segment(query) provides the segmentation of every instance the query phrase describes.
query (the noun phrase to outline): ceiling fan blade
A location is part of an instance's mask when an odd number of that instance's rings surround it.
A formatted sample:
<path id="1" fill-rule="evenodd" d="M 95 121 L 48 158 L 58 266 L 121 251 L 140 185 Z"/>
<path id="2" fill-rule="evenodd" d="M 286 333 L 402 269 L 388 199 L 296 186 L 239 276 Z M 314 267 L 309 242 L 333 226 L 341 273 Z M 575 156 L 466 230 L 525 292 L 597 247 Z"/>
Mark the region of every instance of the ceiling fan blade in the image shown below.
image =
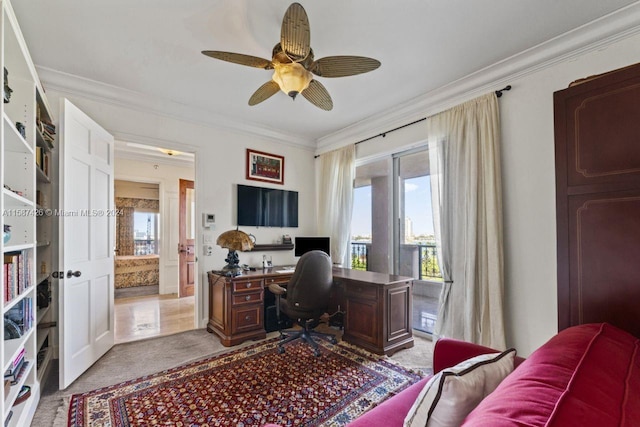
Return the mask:
<path id="1" fill-rule="evenodd" d="M 236 53 L 219 51 L 201 51 L 205 55 L 217 59 L 229 62 L 252 67 L 267 69 L 273 69 L 273 65 L 271 61 L 266 59 L 248 55 Z"/>
<path id="2" fill-rule="evenodd" d="M 325 87 L 321 83 L 316 80 L 312 80 L 307 88 L 301 94 L 309 101 L 316 106 L 324 110 L 329 111 L 333 109 L 333 103 L 331 97 Z"/>
<path id="3" fill-rule="evenodd" d="M 310 27 L 307 15 L 303 7 L 298 3 L 293 3 L 288 8 L 283 18 L 281 33 L 281 46 L 286 55 L 294 62 L 299 62 L 303 60 L 308 56 L 310 49 Z"/>
<path id="4" fill-rule="evenodd" d="M 250 106 L 255 105 L 267 99 L 279 91 L 280 89 L 277 83 L 272 80 L 270 80 L 255 91 L 248 102 Z"/>
<path id="5" fill-rule="evenodd" d="M 323 77 L 342 77 L 355 75 L 372 71 L 380 67 L 381 63 L 377 60 L 372 58 L 357 56 L 332 56 L 319 59 L 311 65 L 310 70 L 313 74 Z"/>

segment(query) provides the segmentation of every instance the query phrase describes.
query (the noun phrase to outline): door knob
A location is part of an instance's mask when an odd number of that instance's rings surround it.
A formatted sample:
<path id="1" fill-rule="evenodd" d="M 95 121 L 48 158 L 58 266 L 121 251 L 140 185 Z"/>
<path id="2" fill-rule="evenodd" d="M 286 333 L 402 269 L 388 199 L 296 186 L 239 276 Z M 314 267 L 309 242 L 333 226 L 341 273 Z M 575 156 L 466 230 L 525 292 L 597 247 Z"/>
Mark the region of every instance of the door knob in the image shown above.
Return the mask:
<path id="1" fill-rule="evenodd" d="M 81 272 L 80 271 L 76 271 L 68 270 L 67 273 L 67 278 L 75 277 L 79 277 L 81 276 Z"/>

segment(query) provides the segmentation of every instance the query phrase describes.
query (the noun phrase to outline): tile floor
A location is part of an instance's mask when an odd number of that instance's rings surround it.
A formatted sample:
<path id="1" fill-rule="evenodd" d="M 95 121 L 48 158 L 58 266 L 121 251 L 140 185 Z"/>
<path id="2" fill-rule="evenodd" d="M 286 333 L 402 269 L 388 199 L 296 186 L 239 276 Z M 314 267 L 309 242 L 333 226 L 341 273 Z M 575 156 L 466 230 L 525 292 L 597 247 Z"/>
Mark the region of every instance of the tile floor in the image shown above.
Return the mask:
<path id="1" fill-rule="evenodd" d="M 139 340 L 144 338 L 157 337 L 194 329 L 194 297 L 178 298 L 176 294 L 154 295 L 115 299 L 115 344 Z"/>
<path id="2" fill-rule="evenodd" d="M 437 316 L 438 298 L 418 295 L 413 294 L 413 325 L 414 329 L 430 334 L 432 334 Z"/>

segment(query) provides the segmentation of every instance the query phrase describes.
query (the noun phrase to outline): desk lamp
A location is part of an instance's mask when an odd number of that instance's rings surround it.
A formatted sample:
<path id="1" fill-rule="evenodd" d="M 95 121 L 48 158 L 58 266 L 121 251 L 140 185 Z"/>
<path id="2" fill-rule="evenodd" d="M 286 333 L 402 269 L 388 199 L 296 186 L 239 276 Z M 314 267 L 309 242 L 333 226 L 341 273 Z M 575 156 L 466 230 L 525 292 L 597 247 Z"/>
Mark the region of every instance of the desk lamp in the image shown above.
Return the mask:
<path id="1" fill-rule="evenodd" d="M 225 260 L 228 264 L 223 267 L 223 271 L 229 276 L 234 277 L 242 274 L 242 269 L 239 265 L 239 258 L 236 251 L 249 251 L 253 248 L 254 244 L 249 235 L 237 229 L 224 232 L 217 239 L 216 244 L 229 250 L 227 257 Z"/>

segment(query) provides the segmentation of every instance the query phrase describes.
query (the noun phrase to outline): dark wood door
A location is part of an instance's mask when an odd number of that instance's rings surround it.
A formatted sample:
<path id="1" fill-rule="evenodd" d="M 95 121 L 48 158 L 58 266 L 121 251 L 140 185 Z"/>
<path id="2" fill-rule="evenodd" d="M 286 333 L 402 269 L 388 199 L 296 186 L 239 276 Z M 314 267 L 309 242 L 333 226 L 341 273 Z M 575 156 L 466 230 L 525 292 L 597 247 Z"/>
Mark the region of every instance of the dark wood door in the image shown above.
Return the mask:
<path id="1" fill-rule="evenodd" d="M 195 265 L 195 216 L 193 206 L 195 201 L 193 181 L 180 179 L 179 186 L 179 275 L 180 282 L 179 291 L 179 297 L 193 296 L 194 292 L 195 274 L 196 270 Z"/>
<path id="2" fill-rule="evenodd" d="M 607 321 L 640 337 L 640 64 L 592 79 L 554 94 L 558 257 L 558 325 L 560 330 L 576 324 Z"/>

